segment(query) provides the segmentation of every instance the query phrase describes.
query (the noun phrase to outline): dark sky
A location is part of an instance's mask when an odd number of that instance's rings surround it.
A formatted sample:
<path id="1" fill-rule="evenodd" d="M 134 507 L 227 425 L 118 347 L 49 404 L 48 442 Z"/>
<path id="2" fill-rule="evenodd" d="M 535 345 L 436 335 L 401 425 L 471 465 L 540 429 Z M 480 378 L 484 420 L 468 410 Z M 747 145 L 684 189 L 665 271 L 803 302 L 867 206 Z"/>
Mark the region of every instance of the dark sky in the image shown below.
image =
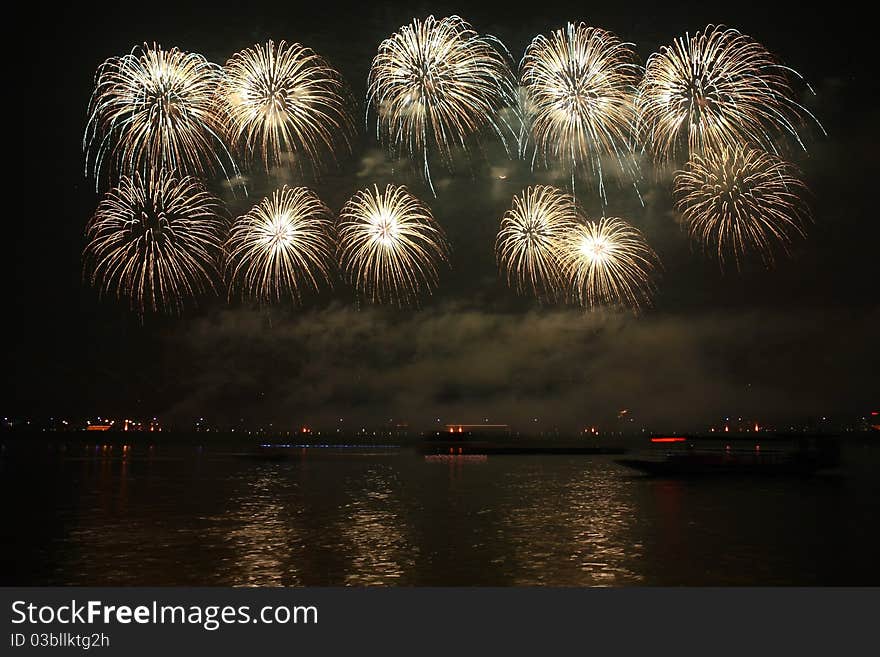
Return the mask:
<path id="1" fill-rule="evenodd" d="M 7 389 L 0 405 L 3 415 L 156 415 L 181 424 L 200 414 L 218 421 L 324 422 L 341 415 L 351 424 L 395 417 L 421 426 L 434 420 L 528 422 L 567 427 L 604 420 L 626 406 L 654 427 L 698 427 L 725 413 L 780 420 L 826 414 L 857 415 L 880 401 L 877 346 L 878 158 L 876 44 L 864 35 L 854 12 L 837 3 L 818 11 L 782 4 L 614 2 L 604 3 L 368 3 L 352 5 L 328 2 L 120 3 L 53 9 L 33 3 L 10 28 L 20 43 L 7 51 L 7 70 L 21 69 L 21 87 L 7 89 L 7 211 L 4 285 Z M 749 33 L 808 78 L 818 95 L 807 100 L 830 135 L 807 131 L 808 154 L 793 154 L 811 189 L 815 223 L 790 257 L 771 271 L 755 266 L 726 274 L 690 246 L 673 213 L 668 180 L 645 185 L 645 208 L 626 189 L 611 192 L 608 213 L 626 217 L 642 229 L 665 264 L 654 308 L 639 317 L 552 308 L 514 297 L 497 278 L 492 247 L 498 222 L 514 193 L 543 177 L 494 155 L 452 176 L 437 173 L 438 199 L 405 171 L 392 170 L 361 123 L 362 140 L 340 169 L 312 185 L 335 211 L 355 189 L 373 182 L 405 182 L 431 206 L 453 242 L 452 268 L 442 275 L 440 290 L 418 310 L 396 311 L 358 306 L 345 288 L 309 301 L 303 309 L 281 307 L 266 311 L 206 298 L 179 318 L 148 317 L 143 324 L 121 303 L 100 300 L 81 278 L 82 229 L 99 201 L 92 181 L 84 179 L 81 143 L 95 67 L 145 41 L 197 51 L 221 64 L 236 50 L 270 38 L 298 41 L 325 55 L 347 78 L 357 98 L 364 99 L 367 68 L 379 42 L 413 17 L 457 13 L 505 43 L 517 61 L 531 37 L 577 19 L 607 29 L 636 44 L 641 60 L 677 35 L 720 22 Z M 230 212 L 241 212 L 278 181 L 254 180 L 252 201 L 231 200 Z M 509 179 L 500 182 L 492 166 L 503 167 Z"/>

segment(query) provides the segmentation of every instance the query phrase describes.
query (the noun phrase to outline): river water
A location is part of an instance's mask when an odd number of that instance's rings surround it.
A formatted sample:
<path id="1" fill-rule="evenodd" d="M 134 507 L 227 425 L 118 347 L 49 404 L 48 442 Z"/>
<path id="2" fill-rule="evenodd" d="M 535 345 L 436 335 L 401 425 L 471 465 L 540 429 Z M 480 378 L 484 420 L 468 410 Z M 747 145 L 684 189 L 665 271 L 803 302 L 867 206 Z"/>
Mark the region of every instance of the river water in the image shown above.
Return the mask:
<path id="1" fill-rule="evenodd" d="M 245 446 L 175 445 L 102 446 L 34 440 L 24 449 L 19 441 L 1 446 L 0 487 L 6 511 L 0 534 L 0 583 L 7 585 L 237 585 L 327 586 L 348 585 L 560 585 L 567 586 L 880 584 L 877 546 L 880 535 L 880 448 L 864 441 L 847 444 L 841 470 L 807 478 L 652 479 L 635 474 L 607 456 L 508 455 L 483 457 L 427 457 L 407 448 L 294 449 L 289 460 L 269 461 L 246 457 Z"/>

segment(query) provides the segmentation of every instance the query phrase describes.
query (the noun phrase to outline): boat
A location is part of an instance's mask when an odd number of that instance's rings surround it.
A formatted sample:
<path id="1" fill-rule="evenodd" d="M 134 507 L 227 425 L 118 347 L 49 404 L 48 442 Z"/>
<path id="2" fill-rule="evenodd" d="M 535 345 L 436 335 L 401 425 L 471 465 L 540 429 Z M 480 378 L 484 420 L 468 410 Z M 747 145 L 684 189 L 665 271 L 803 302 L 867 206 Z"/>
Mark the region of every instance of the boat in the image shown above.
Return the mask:
<path id="1" fill-rule="evenodd" d="M 627 449 L 619 445 L 598 443 L 593 440 L 587 441 L 574 438 L 563 438 L 543 439 L 536 436 L 514 436 L 508 424 L 460 424 L 454 423 L 444 425 L 423 438 L 417 446 L 421 453 L 429 455 L 433 454 L 462 455 L 558 455 L 575 456 L 584 455 L 618 455 L 626 453 Z"/>
<path id="2" fill-rule="evenodd" d="M 539 441 L 511 441 L 505 442 L 483 441 L 423 441 L 418 447 L 423 454 L 438 454 L 461 455 L 473 454 L 492 455 L 560 455 L 572 456 L 585 455 L 618 455 L 627 453 L 627 448 L 611 445 L 592 445 L 574 442 L 566 442 L 546 444 Z"/>
<path id="3" fill-rule="evenodd" d="M 840 465 L 840 443 L 836 436 L 822 435 L 756 433 L 743 435 L 716 434 L 702 435 L 652 435 L 649 452 L 641 457 L 615 459 L 617 463 L 651 476 L 729 475 L 810 475 L 822 470 L 834 469 Z"/>

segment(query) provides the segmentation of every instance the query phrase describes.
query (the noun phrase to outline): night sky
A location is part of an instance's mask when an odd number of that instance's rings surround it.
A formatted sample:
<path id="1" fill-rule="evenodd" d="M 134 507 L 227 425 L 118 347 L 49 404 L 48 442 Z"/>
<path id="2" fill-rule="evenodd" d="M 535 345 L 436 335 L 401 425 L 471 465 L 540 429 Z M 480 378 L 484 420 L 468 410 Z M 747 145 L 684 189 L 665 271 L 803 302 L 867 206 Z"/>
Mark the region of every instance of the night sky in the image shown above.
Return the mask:
<path id="1" fill-rule="evenodd" d="M 656 2 L 562 3 L 372 3 L 350 6 L 332 2 L 234 3 L 116 3 L 85 9 L 71 5 L 55 11 L 32 2 L 8 28 L 20 45 L 7 51 L 7 70 L 21 69 L 22 79 L 7 90 L 7 162 L 4 272 L 6 391 L 0 412 L 13 416 L 159 415 L 167 424 L 188 424 L 197 415 L 223 422 L 328 423 L 341 416 L 352 425 L 395 418 L 422 427 L 436 421 L 491 421 L 567 428 L 605 421 L 629 407 L 641 421 L 655 428 L 700 428 L 722 415 L 745 415 L 776 423 L 821 415 L 856 416 L 880 400 L 878 334 L 877 89 L 875 43 L 862 33 L 861 16 L 837 4 L 809 13 L 792 4 L 693 3 L 668 8 Z M 636 44 L 642 64 L 656 48 L 710 23 L 725 23 L 754 37 L 810 81 L 818 95 L 804 99 L 829 133 L 806 129 L 807 153 L 791 151 L 810 188 L 815 224 L 771 272 L 754 262 L 741 273 L 726 271 L 691 245 L 673 210 L 669 178 L 643 182 L 644 208 L 628 188 L 610 189 L 608 214 L 626 217 L 642 230 L 664 264 L 654 307 L 639 316 L 544 306 L 514 295 L 496 273 L 493 246 L 498 223 L 514 194 L 548 176 L 507 160 L 493 149 L 453 175 L 434 169 L 438 198 L 406 167 L 394 166 L 376 145 L 374 123 L 363 125 L 368 66 L 379 42 L 414 17 L 440 16 L 456 13 L 505 42 L 517 63 L 530 39 L 575 19 L 605 28 Z M 267 310 L 205 297 L 178 317 L 148 316 L 142 324 L 123 301 L 103 300 L 82 279 L 83 230 L 100 197 L 83 173 L 82 138 L 95 70 L 102 61 L 146 41 L 196 51 L 221 64 L 237 50 L 270 39 L 302 42 L 325 56 L 347 79 L 357 100 L 360 137 L 352 155 L 312 186 L 335 212 L 355 190 L 374 183 L 402 182 L 430 205 L 453 245 L 451 267 L 441 273 L 440 289 L 417 310 L 394 310 L 360 305 L 346 286 L 308 300 L 302 309 L 282 305 Z M 301 183 L 292 172 L 285 177 L 254 176 L 250 199 L 232 198 L 219 179 L 210 182 L 235 217 L 280 183 Z M 594 215 L 601 209 L 596 194 L 583 184 L 578 195 Z"/>

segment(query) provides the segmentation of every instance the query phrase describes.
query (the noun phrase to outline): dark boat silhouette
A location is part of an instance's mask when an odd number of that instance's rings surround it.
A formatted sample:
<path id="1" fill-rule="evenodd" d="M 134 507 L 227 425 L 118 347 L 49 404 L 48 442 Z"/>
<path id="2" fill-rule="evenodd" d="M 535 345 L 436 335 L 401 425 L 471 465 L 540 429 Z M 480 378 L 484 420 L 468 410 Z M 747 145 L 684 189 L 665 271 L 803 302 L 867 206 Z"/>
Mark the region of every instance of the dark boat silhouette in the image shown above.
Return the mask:
<path id="1" fill-rule="evenodd" d="M 823 470 L 837 468 L 840 464 L 840 446 L 838 437 L 825 435 L 781 434 L 756 434 L 745 435 L 697 435 L 655 436 L 651 438 L 651 449 L 645 457 L 616 459 L 617 463 L 653 476 L 728 475 L 808 475 Z"/>

